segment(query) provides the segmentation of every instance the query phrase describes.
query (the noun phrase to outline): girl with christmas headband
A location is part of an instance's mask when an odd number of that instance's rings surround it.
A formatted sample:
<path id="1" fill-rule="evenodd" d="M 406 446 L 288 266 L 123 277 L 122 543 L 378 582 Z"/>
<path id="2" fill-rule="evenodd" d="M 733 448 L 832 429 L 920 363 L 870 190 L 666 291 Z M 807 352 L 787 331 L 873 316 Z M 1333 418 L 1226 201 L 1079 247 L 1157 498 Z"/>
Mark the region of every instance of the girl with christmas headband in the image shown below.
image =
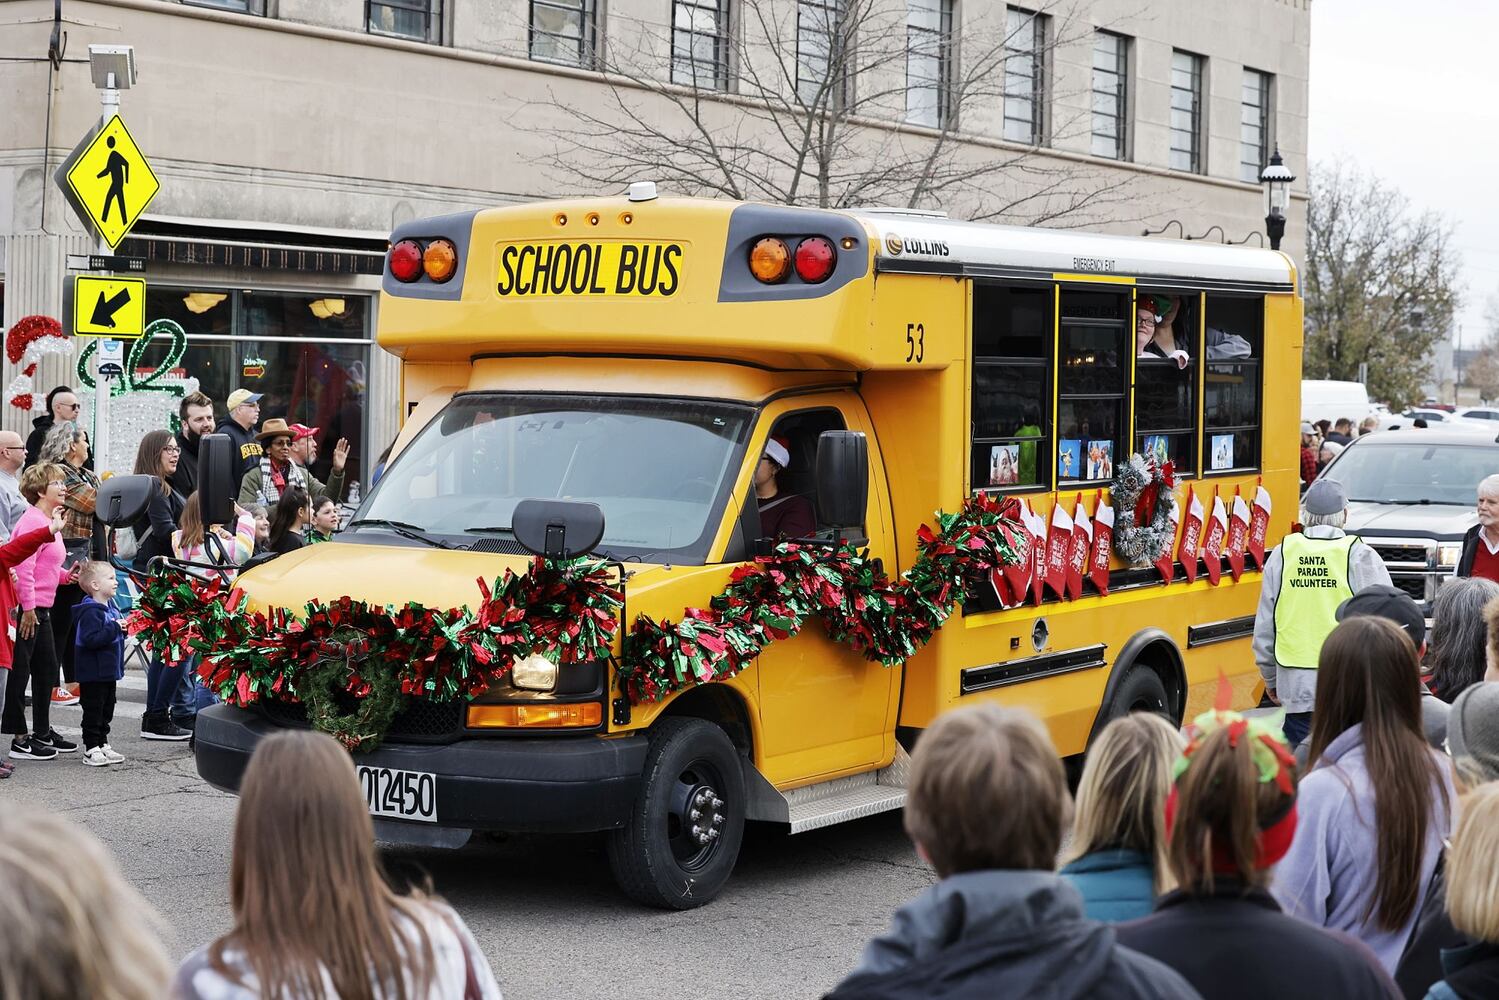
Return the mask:
<path id="1" fill-rule="evenodd" d="M 1222 677 L 1215 709 L 1199 715 L 1187 729 L 1189 743 L 1176 763 L 1173 787 L 1164 807 L 1169 840 L 1168 865 L 1180 888 L 1161 898 L 1152 916 L 1118 926 L 1119 943 L 1162 961 L 1180 973 L 1207 1000 L 1274 997 L 1283 1000 L 1341 997 L 1397 998 L 1393 982 L 1368 951 L 1347 938 L 1322 930 L 1282 912 L 1268 890 L 1272 867 L 1287 853 L 1298 826 L 1296 764 L 1281 731 L 1281 714 L 1251 718 L 1228 709 L 1233 691 Z"/>

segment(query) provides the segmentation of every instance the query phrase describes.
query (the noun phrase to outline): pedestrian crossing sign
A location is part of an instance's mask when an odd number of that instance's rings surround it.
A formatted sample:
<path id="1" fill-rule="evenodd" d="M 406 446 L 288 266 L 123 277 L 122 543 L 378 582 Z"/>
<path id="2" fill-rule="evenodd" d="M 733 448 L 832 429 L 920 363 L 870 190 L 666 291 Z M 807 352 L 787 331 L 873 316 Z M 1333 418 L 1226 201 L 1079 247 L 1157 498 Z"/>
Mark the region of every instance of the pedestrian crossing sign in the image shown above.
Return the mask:
<path id="1" fill-rule="evenodd" d="M 81 141 L 59 169 L 61 188 L 84 222 L 100 234 L 111 249 L 117 248 L 160 189 L 160 183 L 120 117 L 115 115 Z"/>

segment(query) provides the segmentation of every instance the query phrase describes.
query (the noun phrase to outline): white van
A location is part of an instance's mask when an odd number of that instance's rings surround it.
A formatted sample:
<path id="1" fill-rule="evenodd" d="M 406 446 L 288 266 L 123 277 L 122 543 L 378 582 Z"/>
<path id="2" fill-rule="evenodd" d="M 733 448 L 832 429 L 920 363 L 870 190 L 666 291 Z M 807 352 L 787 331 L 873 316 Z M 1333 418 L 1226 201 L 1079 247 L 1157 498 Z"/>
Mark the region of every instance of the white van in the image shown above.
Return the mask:
<path id="1" fill-rule="evenodd" d="M 1321 380 L 1302 380 L 1302 403 L 1301 420 L 1314 423 L 1323 419 L 1334 421 L 1345 417 L 1352 421 L 1355 427 L 1368 415 L 1375 414 L 1377 409 L 1369 399 L 1364 383 L 1349 381 Z"/>

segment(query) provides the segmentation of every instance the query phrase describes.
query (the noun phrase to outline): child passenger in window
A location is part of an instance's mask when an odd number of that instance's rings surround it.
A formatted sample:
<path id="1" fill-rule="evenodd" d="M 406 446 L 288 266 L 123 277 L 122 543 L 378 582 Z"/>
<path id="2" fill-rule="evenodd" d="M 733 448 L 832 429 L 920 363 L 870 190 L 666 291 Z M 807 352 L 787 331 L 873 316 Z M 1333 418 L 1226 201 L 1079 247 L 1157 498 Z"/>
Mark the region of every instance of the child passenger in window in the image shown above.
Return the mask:
<path id="1" fill-rule="evenodd" d="M 1186 347 L 1190 345 L 1190 333 L 1186 331 L 1179 337 L 1174 325 L 1181 309 L 1181 301 L 1178 297 L 1158 294 L 1140 296 L 1137 309 L 1137 354 L 1142 357 L 1170 358 L 1176 361 L 1179 368 L 1185 368 L 1190 360 Z M 1249 358 L 1253 351 L 1246 338 L 1209 326 L 1206 332 L 1207 360 L 1225 360 Z"/>

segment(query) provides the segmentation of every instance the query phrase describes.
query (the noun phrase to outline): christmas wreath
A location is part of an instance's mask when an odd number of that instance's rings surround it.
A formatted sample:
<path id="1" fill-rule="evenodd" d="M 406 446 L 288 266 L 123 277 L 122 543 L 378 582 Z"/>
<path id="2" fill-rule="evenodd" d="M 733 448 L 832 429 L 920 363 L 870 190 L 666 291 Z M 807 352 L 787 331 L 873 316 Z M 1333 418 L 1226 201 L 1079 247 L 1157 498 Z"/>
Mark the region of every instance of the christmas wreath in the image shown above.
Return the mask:
<path id="1" fill-rule="evenodd" d="M 1173 514 L 1176 508 L 1174 467 L 1170 462 L 1160 465 L 1135 453 L 1125 462 L 1118 465 L 1111 492 L 1116 509 L 1116 520 L 1113 535 L 1113 550 L 1135 567 L 1150 567 L 1170 549 L 1175 539 Z"/>

